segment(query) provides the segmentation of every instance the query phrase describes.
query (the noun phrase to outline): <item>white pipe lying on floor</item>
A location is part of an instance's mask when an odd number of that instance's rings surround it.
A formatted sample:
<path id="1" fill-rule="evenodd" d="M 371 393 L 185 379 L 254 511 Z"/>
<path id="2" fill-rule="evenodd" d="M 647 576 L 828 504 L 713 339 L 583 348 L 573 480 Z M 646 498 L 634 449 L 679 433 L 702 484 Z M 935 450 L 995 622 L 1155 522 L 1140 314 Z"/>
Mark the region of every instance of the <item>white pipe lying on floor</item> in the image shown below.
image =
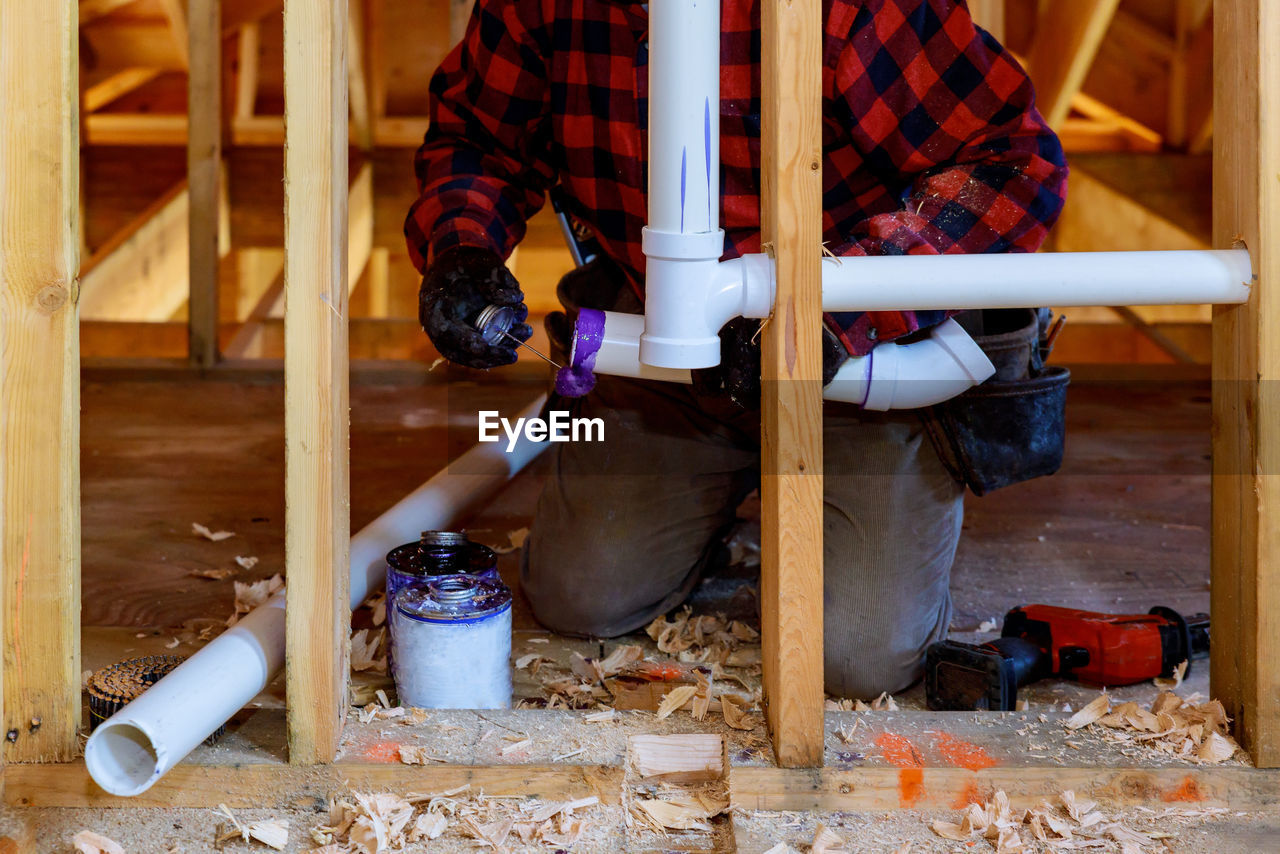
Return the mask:
<path id="1" fill-rule="evenodd" d="M 92 779 L 107 792 L 120 796 L 140 795 L 265 688 L 285 661 L 285 594 L 283 590 L 203 648 L 106 721 L 99 725 L 85 745 L 85 762 Z M 510 453 L 504 453 L 505 443 L 478 443 L 351 538 L 351 602 L 354 609 L 385 582 L 385 554 L 396 546 L 417 538 L 422 530 L 445 528 L 517 474 L 548 445 L 529 441 L 523 434 Z M 521 413 L 522 418 L 536 416 L 547 399 L 543 395 Z"/>
<path id="2" fill-rule="evenodd" d="M 871 410 L 919 408 L 943 402 L 984 381 L 996 372 L 994 366 L 974 340 L 952 319 L 934 327 L 927 339 L 904 345 L 890 344 L 877 347 L 868 355 L 847 359 L 824 390 L 823 399 L 854 403 Z M 604 319 L 600 346 L 592 369 L 593 373 L 690 384 L 691 372 L 683 369 L 659 368 L 644 364 L 639 359 L 639 337 L 645 324 L 642 315 L 603 311 Z"/>

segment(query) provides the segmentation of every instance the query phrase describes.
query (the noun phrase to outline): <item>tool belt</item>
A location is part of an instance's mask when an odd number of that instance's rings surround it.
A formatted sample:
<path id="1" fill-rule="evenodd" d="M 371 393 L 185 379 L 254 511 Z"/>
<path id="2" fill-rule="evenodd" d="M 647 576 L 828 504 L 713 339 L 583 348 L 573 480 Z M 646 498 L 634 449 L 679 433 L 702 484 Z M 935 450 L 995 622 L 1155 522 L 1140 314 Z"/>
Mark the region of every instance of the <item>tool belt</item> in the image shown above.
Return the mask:
<path id="1" fill-rule="evenodd" d="M 956 317 L 997 367 L 996 373 L 987 381 L 946 402 L 929 408 L 922 413 L 926 430 L 942 462 L 956 480 L 979 496 L 1012 484 L 1055 473 L 1061 465 L 1064 451 L 1066 390 L 1071 374 L 1063 367 L 1046 367 L 1048 309 L 1003 309 L 966 312 Z"/>

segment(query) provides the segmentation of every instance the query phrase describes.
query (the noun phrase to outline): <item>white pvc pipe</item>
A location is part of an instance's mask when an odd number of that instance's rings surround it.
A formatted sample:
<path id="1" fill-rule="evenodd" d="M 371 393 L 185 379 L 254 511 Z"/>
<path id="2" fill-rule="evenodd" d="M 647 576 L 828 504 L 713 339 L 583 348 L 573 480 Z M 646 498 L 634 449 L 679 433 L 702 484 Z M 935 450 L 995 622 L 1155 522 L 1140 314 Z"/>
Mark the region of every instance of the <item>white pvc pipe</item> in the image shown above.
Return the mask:
<path id="1" fill-rule="evenodd" d="M 648 228 L 661 232 L 689 234 L 715 232 L 719 226 L 720 0 L 649 0 L 649 171 Z"/>
<path id="2" fill-rule="evenodd" d="M 996 368 L 977 344 L 955 320 L 948 320 L 934 328 L 928 338 L 911 344 L 899 345 L 891 342 L 876 347 L 869 355 L 847 359 L 823 391 L 823 399 L 853 403 L 872 410 L 921 408 L 945 401 L 984 381 L 994 374 Z M 639 361 L 637 337 L 644 326 L 642 316 L 604 311 L 604 331 L 593 369 L 593 373 L 690 384 L 692 372 L 682 369 L 655 368 Z"/>
<path id="3" fill-rule="evenodd" d="M 284 590 L 223 633 L 102 724 L 92 734 L 85 747 L 85 763 L 93 780 L 108 793 L 132 797 L 145 791 L 267 686 L 283 663 L 285 651 Z M 385 582 L 385 555 L 391 548 L 418 537 L 422 530 L 444 528 L 514 476 L 547 446 L 529 441 L 523 434 L 510 453 L 504 452 L 505 443 L 479 443 L 353 536 L 351 543 L 351 602 L 354 609 Z M 537 416 L 546 399 L 542 396 L 520 414 L 524 417 Z"/>
<path id="4" fill-rule="evenodd" d="M 1087 306 L 1242 303 L 1248 300 L 1253 274 L 1247 249 L 1166 251 L 872 256 L 822 260 L 823 309 L 827 311 L 878 311 L 1013 308 L 1033 306 Z"/>

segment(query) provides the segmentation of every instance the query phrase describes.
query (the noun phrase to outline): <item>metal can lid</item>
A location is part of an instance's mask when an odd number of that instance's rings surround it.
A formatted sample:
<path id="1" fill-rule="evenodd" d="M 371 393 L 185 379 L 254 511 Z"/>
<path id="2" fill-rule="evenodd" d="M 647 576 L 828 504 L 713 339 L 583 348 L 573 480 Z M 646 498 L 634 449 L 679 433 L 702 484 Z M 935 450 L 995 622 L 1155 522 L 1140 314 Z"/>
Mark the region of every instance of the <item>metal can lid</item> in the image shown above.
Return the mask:
<path id="1" fill-rule="evenodd" d="M 425 582 L 408 584 L 395 595 L 395 608 L 400 615 L 415 621 L 459 623 L 480 621 L 511 607 L 512 598 L 510 590 L 502 583 L 464 574 L 434 576 Z"/>
<path id="2" fill-rule="evenodd" d="M 480 312 L 472 323 L 474 327 L 488 344 L 494 344 L 500 341 L 515 322 L 516 315 L 512 307 L 492 304 L 487 306 Z"/>
<path id="3" fill-rule="evenodd" d="M 425 531 L 417 542 L 406 543 L 388 552 L 386 562 L 391 569 L 403 575 L 422 577 L 464 573 L 469 574 L 478 574 L 494 569 L 497 564 L 497 554 L 488 547 L 470 540 L 464 532 L 438 531 Z"/>

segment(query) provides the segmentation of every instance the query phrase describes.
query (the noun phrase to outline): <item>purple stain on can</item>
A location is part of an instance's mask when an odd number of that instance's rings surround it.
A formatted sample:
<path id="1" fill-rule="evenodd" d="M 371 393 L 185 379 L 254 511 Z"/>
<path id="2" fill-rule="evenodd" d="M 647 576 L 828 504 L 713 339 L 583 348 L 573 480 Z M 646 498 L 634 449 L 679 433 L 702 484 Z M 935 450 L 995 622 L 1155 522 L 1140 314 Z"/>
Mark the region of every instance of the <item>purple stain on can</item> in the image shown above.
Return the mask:
<path id="1" fill-rule="evenodd" d="M 574 338 L 568 365 L 556 373 L 555 392 L 563 397 L 574 398 L 585 396 L 595 385 L 594 365 L 604 337 L 605 312 L 584 308 L 579 311 L 574 331 Z"/>

